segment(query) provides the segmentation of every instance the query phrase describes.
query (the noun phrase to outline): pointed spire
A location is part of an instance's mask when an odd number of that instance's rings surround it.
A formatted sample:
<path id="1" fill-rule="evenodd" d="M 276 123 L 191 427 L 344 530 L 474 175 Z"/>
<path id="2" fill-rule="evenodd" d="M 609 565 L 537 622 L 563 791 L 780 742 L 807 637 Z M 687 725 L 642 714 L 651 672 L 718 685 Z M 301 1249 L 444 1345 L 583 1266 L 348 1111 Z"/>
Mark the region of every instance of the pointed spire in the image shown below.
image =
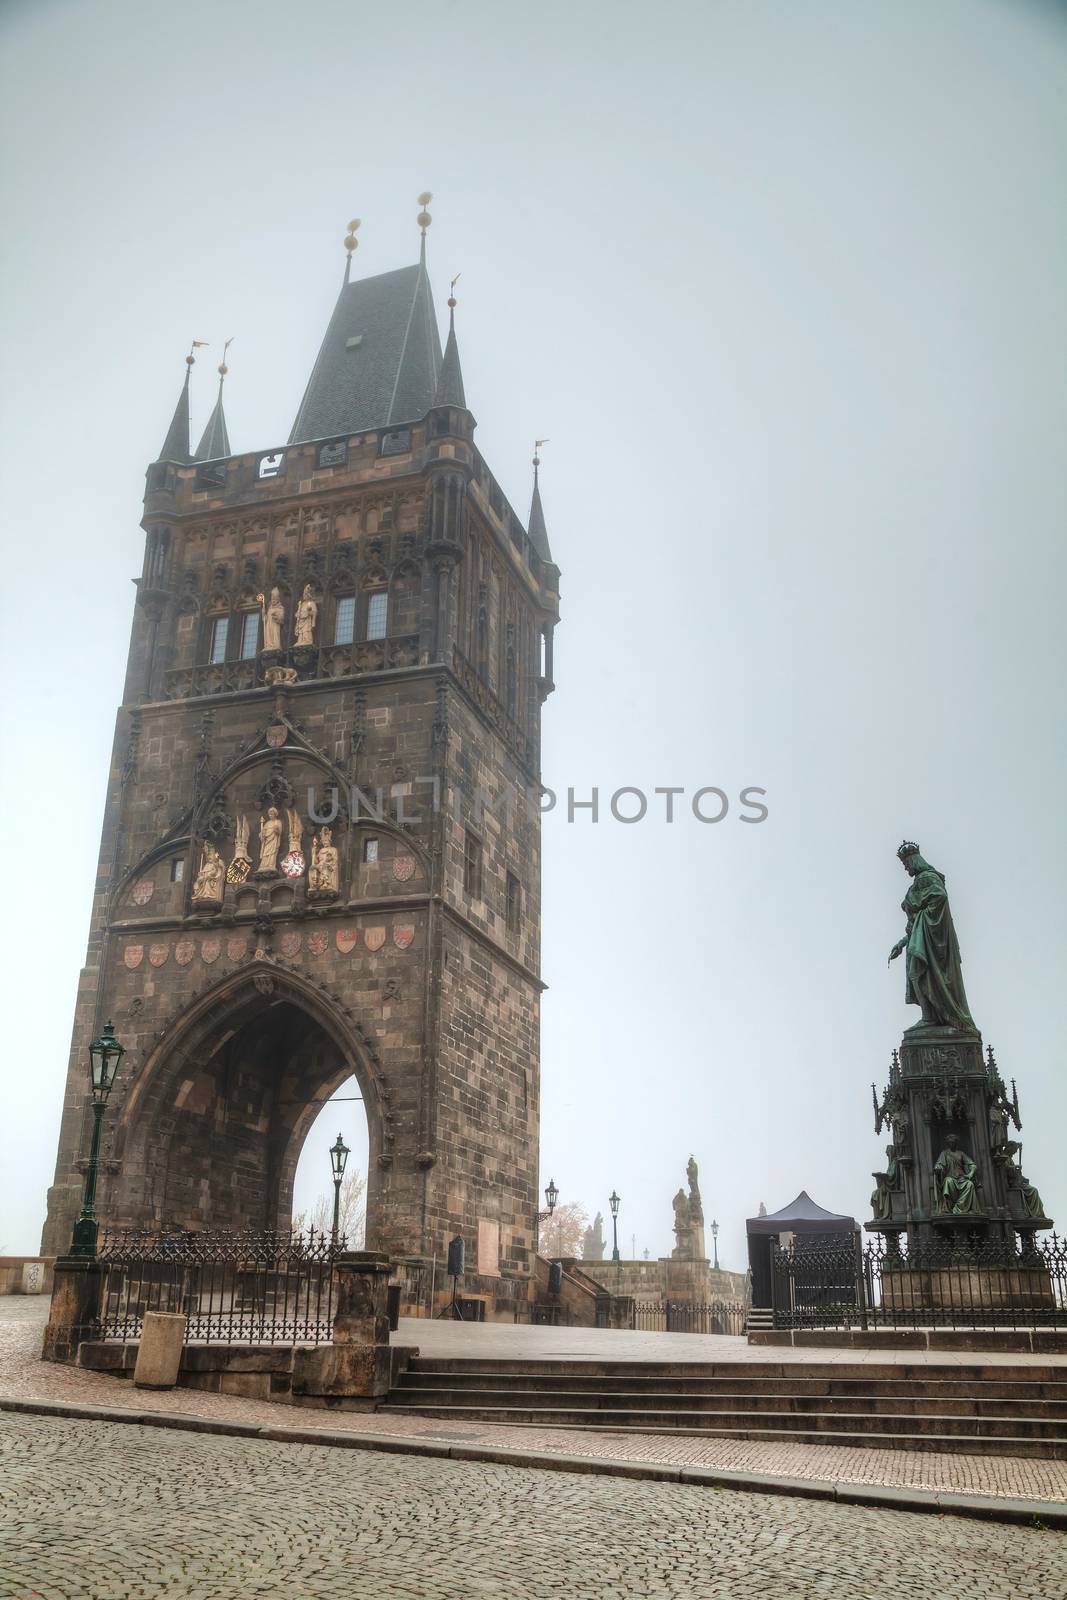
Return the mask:
<path id="1" fill-rule="evenodd" d="M 226 341 L 223 360 L 218 367 L 219 383 L 217 399 L 194 456 L 195 461 L 219 460 L 229 457 L 231 452 L 223 405 L 223 388 L 228 369 L 225 358 L 229 345 L 233 342 L 232 338 Z"/>
<path id="2" fill-rule="evenodd" d="M 467 409 L 454 322 L 456 302 L 454 291 L 459 274 L 451 282 L 451 293 L 448 301 L 449 313 L 449 330 L 445 350 L 434 397 L 434 406 L 450 406 Z"/>
<path id="3" fill-rule="evenodd" d="M 186 361 L 186 373 L 181 391 L 158 461 L 185 464 L 191 460 L 190 445 L 189 395 L 191 370 L 195 362 L 195 350 L 204 346 L 206 341 L 193 340 Z"/>
<path id="4" fill-rule="evenodd" d="M 533 458 L 534 478 L 532 498 L 528 526 L 528 534 L 533 548 L 543 562 L 552 563 L 552 558 L 540 494 L 539 485 L 540 447 L 550 441 L 544 439 L 535 441 L 535 453 Z"/>

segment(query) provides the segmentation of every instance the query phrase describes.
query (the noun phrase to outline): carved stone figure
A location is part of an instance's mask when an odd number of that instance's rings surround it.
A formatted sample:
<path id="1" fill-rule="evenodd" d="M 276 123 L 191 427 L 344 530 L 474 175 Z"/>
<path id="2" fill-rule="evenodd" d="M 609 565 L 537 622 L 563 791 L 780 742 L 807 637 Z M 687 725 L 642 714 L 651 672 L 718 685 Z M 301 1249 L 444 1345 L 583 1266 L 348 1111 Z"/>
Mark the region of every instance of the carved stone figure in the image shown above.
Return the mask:
<path id="1" fill-rule="evenodd" d="M 282 650 L 282 633 L 285 617 L 285 610 L 278 587 L 271 588 L 269 604 L 261 594 L 259 597 L 263 622 L 263 650 L 268 652 Z"/>
<path id="2" fill-rule="evenodd" d="M 265 817 L 261 817 L 259 831 L 260 856 L 257 870 L 261 873 L 276 873 L 282 832 L 282 826 L 277 808 L 270 805 Z"/>
<path id="3" fill-rule="evenodd" d="M 976 1164 L 966 1152 L 959 1148 L 957 1136 L 951 1133 L 947 1138 L 945 1148 L 939 1156 L 934 1166 L 938 1187 L 938 1197 L 941 1211 L 958 1215 L 970 1214 L 977 1210 L 977 1200 L 974 1180 L 977 1170 Z"/>
<path id="4" fill-rule="evenodd" d="M 299 646 L 309 646 L 313 644 L 318 608 L 310 584 L 305 586 L 295 612 L 295 643 Z"/>
<path id="5" fill-rule="evenodd" d="M 672 1254 L 675 1259 L 693 1259 L 692 1236 L 692 1225 L 689 1198 L 685 1190 L 680 1188 L 674 1197 L 672 1204 L 675 1218 L 673 1229 L 677 1242 Z"/>
<path id="6" fill-rule="evenodd" d="M 221 856 L 213 844 L 208 840 L 203 847 L 200 867 L 192 891 L 192 901 L 197 902 L 221 902 L 224 890 L 225 865 Z"/>
<path id="7" fill-rule="evenodd" d="M 687 1178 L 689 1186 L 689 1205 L 691 1218 L 696 1223 L 703 1223 L 704 1218 L 698 1180 L 698 1166 L 692 1154 L 687 1162 Z"/>
<path id="8" fill-rule="evenodd" d="M 891 1144 L 886 1147 L 887 1166 L 885 1172 L 875 1172 L 876 1187 L 871 1196 L 871 1206 L 875 1218 L 881 1220 L 889 1217 L 891 1213 L 891 1191 L 900 1189 L 900 1171 L 895 1146 Z"/>
<path id="9" fill-rule="evenodd" d="M 311 849 L 311 859 L 308 877 L 308 886 L 310 891 L 317 894 L 329 893 L 334 894 L 339 891 L 339 860 L 337 848 L 332 844 L 332 832 L 328 826 L 323 826 L 319 834 L 313 835 Z"/>
<path id="10" fill-rule="evenodd" d="M 592 1226 L 584 1230 L 582 1256 L 584 1260 L 593 1261 L 602 1261 L 605 1255 L 606 1243 L 603 1232 L 603 1213 L 597 1212 Z"/>
<path id="11" fill-rule="evenodd" d="M 906 951 L 906 1003 L 921 1006 L 922 1025 L 944 1026 L 971 1033 L 976 1032 L 964 989 L 959 948 L 948 902 L 944 876 L 921 856 L 918 845 L 904 840 L 897 853 L 912 882 L 901 907 L 907 917 L 906 934 L 890 951 L 890 962 Z"/>

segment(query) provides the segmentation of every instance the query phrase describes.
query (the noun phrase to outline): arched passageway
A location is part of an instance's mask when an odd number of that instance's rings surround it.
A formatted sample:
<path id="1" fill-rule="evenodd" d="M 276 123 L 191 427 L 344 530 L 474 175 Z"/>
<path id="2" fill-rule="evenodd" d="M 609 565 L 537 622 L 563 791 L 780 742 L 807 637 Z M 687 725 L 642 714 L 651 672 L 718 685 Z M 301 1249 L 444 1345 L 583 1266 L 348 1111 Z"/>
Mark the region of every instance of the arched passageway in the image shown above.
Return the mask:
<path id="1" fill-rule="evenodd" d="M 259 983 L 234 981 L 192 1006 L 154 1053 L 128 1099 L 115 1140 L 120 1166 L 109 1209 L 115 1222 L 194 1229 L 289 1228 L 297 1165 L 310 1131 L 333 1094 L 356 1094 L 364 1098 L 344 1105 L 346 1129 L 366 1128 L 365 1142 L 349 1139 L 369 1179 L 368 1216 L 374 1215 L 378 1120 L 373 1076 L 358 1044 L 344 1023 L 315 991 L 273 977 L 268 985 L 259 972 Z"/>

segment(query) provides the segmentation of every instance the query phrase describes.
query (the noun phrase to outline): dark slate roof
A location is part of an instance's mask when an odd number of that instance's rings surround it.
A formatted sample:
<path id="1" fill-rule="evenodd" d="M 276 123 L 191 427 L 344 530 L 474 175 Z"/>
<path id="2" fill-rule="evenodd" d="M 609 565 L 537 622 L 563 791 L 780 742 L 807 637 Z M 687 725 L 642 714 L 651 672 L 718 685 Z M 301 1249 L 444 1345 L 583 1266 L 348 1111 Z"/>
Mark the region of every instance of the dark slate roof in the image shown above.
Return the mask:
<path id="1" fill-rule="evenodd" d="M 432 408 L 442 359 L 440 341 L 426 270 L 421 263 L 343 285 L 290 436 L 290 444 L 420 420 Z"/>
<path id="2" fill-rule="evenodd" d="M 158 461 L 185 464 L 191 460 L 190 448 L 189 389 L 192 363 L 186 365 L 186 375 L 173 416 Z"/>
<path id="3" fill-rule="evenodd" d="M 450 313 L 450 326 L 434 397 L 434 406 L 451 406 L 466 409 L 466 401 L 454 324 L 454 313 Z"/>
<path id="4" fill-rule="evenodd" d="M 533 491 L 528 526 L 528 534 L 533 548 L 543 562 L 552 564 L 552 558 L 539 489 L 538 470 L 535 466 Z"/>
<path id="5" fill-rule="evenodd" d="M 220 378 L 217 399 L 194 456 L 195 461 L 217 460 L 228 458 L 231 452 L 223 406 L 223 379 Z"/>
<path id="6" fill-rule="evenodd" d="M 856 1229 L 855 1218 L 829 1212 L 813 1201 L 806 1191 L 802 1190 L 791 1204 L 772 1214 L 747 1219 L 747 1232 L 815 1231 L 818 1227 L 827 1232 L 842 1232 Z"/>

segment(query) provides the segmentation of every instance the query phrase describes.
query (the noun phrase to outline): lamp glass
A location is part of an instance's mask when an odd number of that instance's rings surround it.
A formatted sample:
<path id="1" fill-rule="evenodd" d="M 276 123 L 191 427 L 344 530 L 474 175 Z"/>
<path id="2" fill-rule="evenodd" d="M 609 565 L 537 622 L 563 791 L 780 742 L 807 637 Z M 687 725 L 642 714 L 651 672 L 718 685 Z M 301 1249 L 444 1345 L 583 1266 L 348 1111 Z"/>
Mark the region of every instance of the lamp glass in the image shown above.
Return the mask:
<path id="1" fill-rule="evenodd" d="M 340 1132 L 336 1142 L 330 1149 L 330 1155 L 332 1168 L 335 1179 L 340 1180 L 343 1176 L 348 1156 L 350 1152 L 348 1147 L 344 1143 Z"/>
<path id="2" fill-rule="evenodd" d="M 614 1190 L 609 1198 L 609 1203 L 611 1210 L 612 1217 L 617 1217 L 621 1198 Z"/>
<path id="3" fill-rule="evenodd" d="M 550 1214 L 554 1209 L 558 1199 L 558 1189 L 554 1182 L 551 1178 L 545 1190 L 545 1197 Z"/>
<path id="4" fill-rule="evenodd" d="M 94 1098 L 106 1098 L 114 1082 L 125 1049 L 114 1036 L 113 1024 L 109 1021 L 104 1027 L 101 1036 L 89 1045 L 91 1084 Z"/>

